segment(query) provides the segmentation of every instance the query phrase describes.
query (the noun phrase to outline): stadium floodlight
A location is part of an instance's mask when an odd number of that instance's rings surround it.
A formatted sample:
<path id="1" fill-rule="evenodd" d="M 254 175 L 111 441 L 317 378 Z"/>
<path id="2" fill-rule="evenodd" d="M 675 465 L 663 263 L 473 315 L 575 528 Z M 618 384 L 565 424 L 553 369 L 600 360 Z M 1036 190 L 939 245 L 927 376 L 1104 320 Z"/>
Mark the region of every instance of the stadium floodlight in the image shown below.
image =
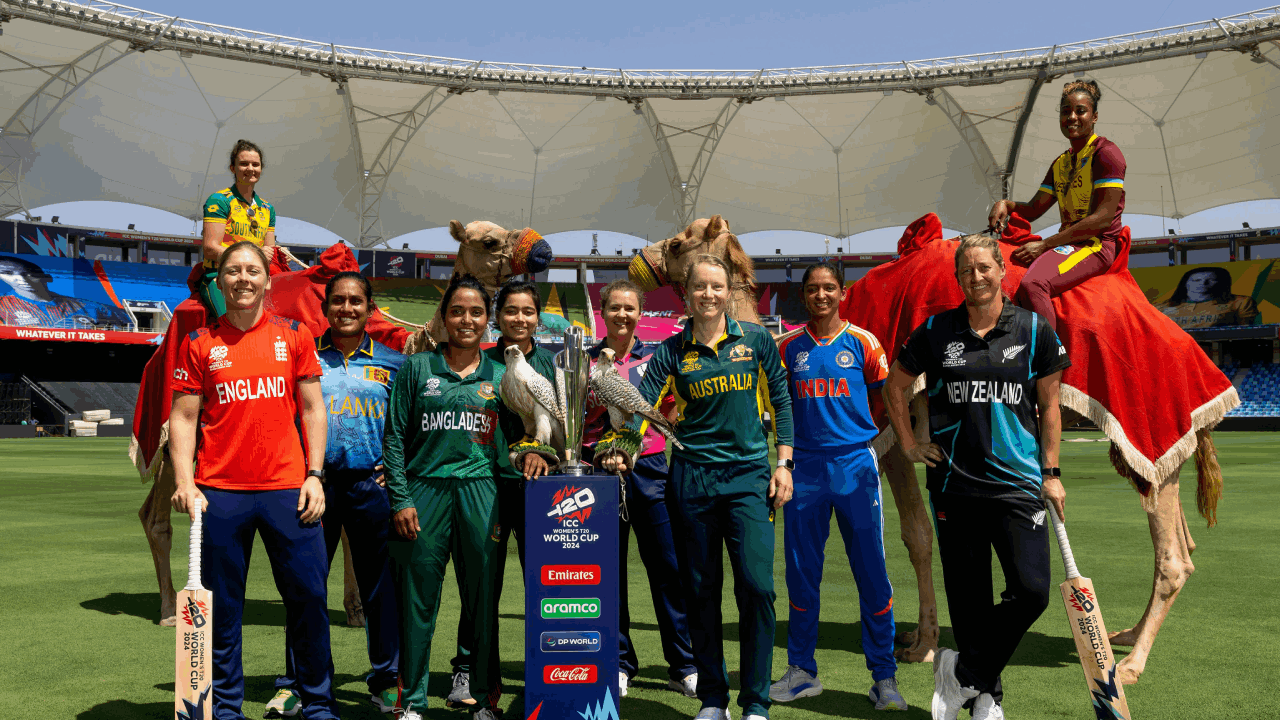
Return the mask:
<path id="1" fill-rule="evenodd" d="M 1246 229 L 1251 229 L 1250 224 L 1247 222 L 1242 222 L 1242 228 L 1248 230 Z M 55 221 L 56 223 L 56 219 L 55 217 Z"/>
<path id="2" fill-rule="evenodd" d="M 777 255 L 781 255 L 781 250 L 780 248 L 776 248 L 775 250 L 775 254 Z"/>
<path id="3" fill-rule="evenodd" d="M 135 230 L 135 224 L 131 223 L 129 224 L 128 225 L 128 230 Z"/>
<path id="4" fill-rule="evenodd" d="M 52 215 L 51 222 L 55 224 L 59 224 L 60 218 L 59 216 L 53 216 Z M 1247 228 L 1247 224 L 1246 222 L 1246 226 Z"/>
<path id="5" fill-rule="evenodd" d="M 407 243 L 403 243 L 402 245 L 402 249 L 407 250 L 409 249 L 409 244 Z"/>

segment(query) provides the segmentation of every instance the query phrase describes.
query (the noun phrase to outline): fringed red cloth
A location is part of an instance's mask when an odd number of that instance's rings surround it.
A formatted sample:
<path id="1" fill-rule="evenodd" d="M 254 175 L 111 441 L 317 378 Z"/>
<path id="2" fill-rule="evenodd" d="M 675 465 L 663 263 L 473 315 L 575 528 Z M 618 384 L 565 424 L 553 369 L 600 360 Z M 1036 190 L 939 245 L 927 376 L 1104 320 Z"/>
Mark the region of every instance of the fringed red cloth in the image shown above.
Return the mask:
<path id="1" fill-rule="evenodd" d="M 1095 422 L 1118 447 L 1126 462 L 1138 475 L 1155 484 L 1165 479 L 1196 449 L 1196 430 L 1214 425 L 1240 401 L 1230 382 L 1188 334 L 1150 304 L 1128 271 L 1130 234 L 1126 226 L 1113 265 L 1104 273 L 1054 299 L 1060 337 L 1073 363 L 1062 375 L 1062 404 Z M 900 259 L 875 268 L 848 289 L 840 310 L 842 317 L 876 334 L 892 362 L 911 331 L 932 315 L 958 306 L 964 299 L 954 275 L 954 254 L 960 239 L 942 240 L 940 221 L 931 212 L 908 227 L 898 244 Z M 1000 242 L 1007 269 L 1002 289 L 1011 298 L 1027 268 L 1010 260 L 1012 251 L 1025 242 L 1039 239 L 1023 219 L 1014 215 Z M 875 421 L 883 430 L 888 424 L 881 405 Z M 892 440 L 882 433 L 881 443 Z"/>
<path id="2" fill-rule="evenodd" d="M 134 416 L 133 440 L 129 453 L 145 482 L 152 477 L 161 448 L 167 443 L 167 423 L 172 401 L 171 379 L 183 338 L 209 321 L 205 308 L 195 294 L 195 288 L 205 270 L 197 265 L 187 280 L 193 296 L 177 305 L 163 341 L 144 369 Z M 342 271 L 359 272 L 359 266 L 350 248 L 340 242 L 323 251 L 316 265 L 293 271 L 282 253 L 276 253 L 269 269 L 272 285 L 266 295 L 266 307 L 270 312 L 302 322 L 316 338 L 329 328 L 322 307 L 326 282 Z M 401 352 L 412 333 L 386 320 L 376 306 L 365 328 L 371 338 Z"/>

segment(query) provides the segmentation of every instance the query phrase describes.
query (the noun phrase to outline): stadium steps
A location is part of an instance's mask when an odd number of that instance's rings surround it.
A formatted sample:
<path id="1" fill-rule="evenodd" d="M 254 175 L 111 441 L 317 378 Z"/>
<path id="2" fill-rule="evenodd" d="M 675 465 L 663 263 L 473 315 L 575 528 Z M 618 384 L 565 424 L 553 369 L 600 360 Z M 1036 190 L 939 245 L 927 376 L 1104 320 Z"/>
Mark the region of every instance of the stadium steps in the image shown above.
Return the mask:
<path id="1" fill-rule="evenodd" d="M 123 418 L 125 428 L 132 428 L 133 416 L 139 390 L 139 383 L 117 382 L 45 381 L 33 382 L 39 391 L 52 398 L 65 408 L 69 420 L 80 419 L 80 415 L 86 411 L 95 410 L 110 410 L 112 418 Z"/>

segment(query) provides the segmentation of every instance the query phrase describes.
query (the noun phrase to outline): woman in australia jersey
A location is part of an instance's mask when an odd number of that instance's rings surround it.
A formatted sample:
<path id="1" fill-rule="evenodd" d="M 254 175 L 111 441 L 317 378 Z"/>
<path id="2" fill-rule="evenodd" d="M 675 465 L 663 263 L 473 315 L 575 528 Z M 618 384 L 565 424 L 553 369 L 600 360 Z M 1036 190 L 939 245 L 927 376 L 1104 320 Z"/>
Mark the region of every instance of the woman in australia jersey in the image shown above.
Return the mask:
<path id="1" fill-rule="evenodd" d="M 883 392 L 892 425 L 909 460 L 925 463 L 949 610 L 959 652 L 942 648 L 935 658 L 934 720 L 955 720 L 961 707 L 971 707 L 975 720 L 1002 720 L 1000 675 L 1027 630 L 1047 607 L 1050 588 L 1050 564 L 1045 502 L 1050 500 L 1061 515 L 1065 499 L 1057 468 L 1060 430 L 1059 385 L 1061 371 L 1071 364 L 1053 329 L 1043 317 L 1008 302 L 1000 293 L 1005 271 L 997 240 L 986 236 L 971 236 L 960 243 L 955 256 L 956 275 L 966 301 L 956 308 L 933 316 L 912 332 L 891 369 Z M 917 445 L 912 432 L 906 394 L 921 373 L 927 376 L 930 443 Z M 1000 603 L 993 605 L 992 548 L 1000 561 L 1006 584 Z"/>
<path id="2" fill-rule="evenodd" d="M 511 345 L 518 345 L 535 371 L 553 383 L 555 379 L 552 353 L 532 342 L 541 311 L 541 301 L 536 285 L 528 281 L 511 280 L 499 289 L 495 304 L 500 338 L 497 345 L 482 352 L 496 367 L 505 368 L 505 349 Z M 500 530 L 496 559 L 492 625 L 496 628 L 498 604 L 502 591 L 509 537 L 514 533 L 522 572 L 524 568 L 524 474 L 513 467 L 509 459 L 508 445 L 520 442 L 523 436 L 523 423 L 515 413 L 504 413 L 500 419 L 496 444 L 498 459 L 497 486 Z M 469 691 L 474 621 L 467 606 L 461 609 L 457 638 L 457 653 L 453 659 L 452 688 L 445 701 L 447 707 L 462 707 L 476 703 Z M 547 472 L 546 460 L 531 452 L 523 461 L 529 463 L 530 477 Z M 498 678 L 499 658 L 496 634 L 493 634 L 491 651 L 491 677 Z"/>
<path id="3" fill-rule="evenodd" d="M 481 283 L 469 274 L 455 279 L 444 293 L 441 306 L 448 338 L 433 351 L 411 355 L 397 374 L 392 390 L 384 440 L 384 463 L 396 538 L 390 542 L 401 603 L 400 711 L 402 720 L 420 720 L 426 708 L 431 649 L 446 565 L 452 555 L 464 606 L 475 621 L 470 645 L 473 651 L 468 693 L 477 700 L 477 720 L 498 719 L 499 678 L 491 673 L 496 618 L 493 574 L 500 532 L 496 482 L 499 452 L 496 443 L 500 414 L 506 412 L 497 391 L 504 371 L 481 352 L 480 341 L 489 321 L 490 298 Z"/>
<path id="4" fill-rule="evenodd" d="M 697 676 L 689 634 L 685 600 L 680 584 L 677 554 L 666 497 L 669 474 L 665 437 L 651 427 L 643 426 L 643 437 L 637 435 L 639 455 L 625 485 L 626 519 L 620 518 L 619 553 L 620 582 L 619 635 L 619 694 L 625 697 L 630 680 L 639 672 L 639 662 L 630 632 L 628 577 L 629 536 L 634 528 L 640 556 L 647 574 L 668 674 L 668 687 L 687 696 L 696 697 Z M 604 287 L 600 294 L 600 310 L 608 336 L 587 351 L 597 363 L 604 348 L 612 348 L 619 373 L 638 388 L 656 348 L 636 341 L 635 331 L 644 306 L 644 292 L 627 280 L 615 280 Z M 595 445 L 611 433 L 626 429 L 612 427 L 606 407 L 589 394 L 584 437 L 584 458 L 593 461 Z M 669 418 L 674 410 L 675 398 L 669 392 L 659 402 L 659 411 Z"/>
<path id="5" fill-rule="evenodd" d="M 228 312 L 185 338 L 174 374 L 169 446 L 177 483 L 172 503 L 177 511 L 189 513 L 196 498 L 204 500 L 202 574 L 214 598 L 213 657 L 213 712 L 216 717 L 241 717 L 244 687 L 241 626 L 250 553 L 256 533 L 261 535 L 286 609 L 287 633 L 295 653 L 295 685 L 306 720 L 325 720 L 339 717 L 333 693 L 326 578 L 328 566 L 324 533 L 319 521 L 326 505 L 322 484 L 327 425 L 314 339 L 303 324 L 265 312 L 262 299 L 270 283 L 266 254 L 254 243 L 240 242 L 223 251 L 216 280 Z"/>
<path id="6" fill-rule="evenodd" d="M 204 205 L 202 239 L 204 275 L 198 289 L 202 301 L 215 316 L 221 316 L 226 310 L 221 294 L 212 287 L 217 274 L 217 261 L 225 248 L 237 242 L 246 241 L 267 249 L 266 254 L 269 260 L 274 252 L 276 213 L 272 205 L 256 193 L 255 188 L 265 167 L 265 158 L 260 148 L 250 141 L 242 139 L 236 142 L 230 154 L 230 169 L 234 177 L 232 185 L 210 195 Z"/>
<path id="7" fill-rule="evenodd" d="M 1045 317 L 1056 332 L 1057 320 L 1051 299 L 1108 269 L 1115 258 L 1123 225 L 1125 158 L 1114 142 L 1094 134 L 1101 92 L 1095 81 L 1076 81 L 1065 84 L 1060 103 L 1060 128 L 1071 147 L 1052 163 L 1038 191 L 1028 204 L 1001 199 L 993 205 L 988 219 L 992 227 L 1002 227 L 1014 211 L 1028 222 L 1038 219 L 1057 202 L 1062 222 L 1057 233 L 1045 239 L 1024 244 L 1013 253 L 1014 260 L 1030 265 L 1021 282 L 1015 299 L 1019 305 Z"/>
<path id="8" fill-rule="evenodd" d="M 735 579 L 742 661 L 739 701 L 744 720 L 768 718 L 775 623 L 773 572 L 774 550 L 774 511 L 790 499 L 792 488 L 792 413 L 785 375 L 773 337 L 754 325 L 747 329 L 725 314 L 730 295 L 729 268 L 718 256 L 700 255 L 688 269 L 685 284 L 690 321 L 683 330 L 663 342 L 650 359 L 638 392 L 657 408 L 664 395 L 674 393 L 677 412 L 676 437 L 684 448 L 675 448 L 666 499 L 671 516 L 688 604 L 690 635 L 698 677 L 696 691 L 702 707 L 695 720 L 728 720 L 729 690 L 721 632 L 722 554 L 727 547 Z M 606 470 L 623 472 L 637 464 L 631 449 L 601 441 L 595 455 Z M 769 465 L 768 438 L 759 420 L 767 410 L 772 420 L 779 465 L 776 470 Z M 639 432 L 643 419 L 638 414 L 629 430 Z"/>
<path id="9" fill-rule="evenodd" d="M 803 299 L 810 318 L 805 327 L 779 339 L 779 351 L 788 373 L 795 423 L 794 499 L 785 507 L 784 544 L 786 579 L 790 601 L 788 636 L 788 670 L 769 690 L 773 701 L 785 702 L 822 693 L 815 656 L 818 637 L 821 579 L 833 511 L 840 529 L 859 594 L 865 661 L 874 681 L 868 695 L 878 710 L 907 710 L 907 704 L 897 688 L 894 643 L 893 591 L 885 567 L 882 504 L 878 462 L 869 442 L 877 435 L 868 395 L 881 389 L 889 370 L 883 348 L 872 334 L 841 319 L 838 311 L 844 288 L 835 265 L 825 262 L 808 267 L 802 279 Z"/>

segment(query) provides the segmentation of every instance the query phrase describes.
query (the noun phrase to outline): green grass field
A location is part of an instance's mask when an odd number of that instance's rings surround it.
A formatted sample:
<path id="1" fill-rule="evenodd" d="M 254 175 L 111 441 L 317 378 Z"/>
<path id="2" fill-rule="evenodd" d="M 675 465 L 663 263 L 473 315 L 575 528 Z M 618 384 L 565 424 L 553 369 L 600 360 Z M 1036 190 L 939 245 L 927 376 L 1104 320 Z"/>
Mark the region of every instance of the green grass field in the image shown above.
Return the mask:
<path id="1" fill-rule="evenodd" d="M 157 719 L 172 718 L 174 630 L 157 626 L 159 603 L 150 555 L 136 513 L 149 488 L 139 483 L 126 455 L 127 441 L 115 439 L 0 440 L 0 700 L 0 718 Z M 1158 638 L 1142 680 L 1127 691 L 1134 719 L 1280 718 L 1280 652 L 1280 541 L 1279 435 L 1220 432 L 1216 437 L 1226 481 L 1217 527 L 1209 531 L 1198 516 L 1188 518 L 1197 544 L 1196 569 Z M 1082 572 L 1094 579 L 1109 629 L 1119 630 L 1138 620 L 1151 590 L 1152 547 L 1137 495 L 1109 469 L 1106 442 L 1067 442 L 1063 456 L 1071 536 Z M 833 528 L 826 569 L 818 655 L 824 694 L 773 709 L 774 718 L 877 717 L 865 695 L 870 682 L 860 650 L 857 593 L 838 534 Z M 1049 608 L 1027 636 L 1004 676 L 1008 718 L 1091 718 L 1082 676 L 1056 589 Z M 259 718 L 283 662 L 283 612 L 261 545 L 254 552 L 245 625 L 246 717 Z M 633 541 L 630 561 L 633 631 L 643 670 L 621 705 L 621 717 L 660 720 L 692 717 L 699 704 L 665 689 L 665 672 L 646 581 Z M 330 583 L 333 651 L 343 718 L 381 718 L 368 703 L 363 680 L 367 667 L 364 630 L 345 627 L 339 572 Z M 517 560 L 510 558 L 501 613 L 506 716 L 522 715 L 523 600 Z M 885 507 L 889 571 L 898 593 L 895 609 L 900 627 L 912 627 L 918 612 L 914 576 L 897 533 L 897 512 L 890 501 Z M 465 717 L 443 707 L 459 603 L 449 582 L 433 658 L 431 718 Z M 905 665 L 898 670 L 901 689 L 913 707 L 904 717 L 925 718 L 932 688 L 931 666 Z M 779 526 L 776 566 L 779 618 L 773 677 L 785 671 L 786 592 Z M 185 583 L 187 518 L 175 515 L 174 584 Z M 737 658 L 736 622 L 726 629 L 726 657 Z M 939 610 L 943 644 L 953 646 L 945 604 Z M 1194 511 L 1194 479 L 1182 483 L 1182 503 Z M 725 588 L 726 618 L 735 617 L 731 592 Z M 1055 585 L 1062 580 L 1061 564 L 1055 555 Z M 934 568 L 939 597 L 943 601 L 940 568 Z"/>

